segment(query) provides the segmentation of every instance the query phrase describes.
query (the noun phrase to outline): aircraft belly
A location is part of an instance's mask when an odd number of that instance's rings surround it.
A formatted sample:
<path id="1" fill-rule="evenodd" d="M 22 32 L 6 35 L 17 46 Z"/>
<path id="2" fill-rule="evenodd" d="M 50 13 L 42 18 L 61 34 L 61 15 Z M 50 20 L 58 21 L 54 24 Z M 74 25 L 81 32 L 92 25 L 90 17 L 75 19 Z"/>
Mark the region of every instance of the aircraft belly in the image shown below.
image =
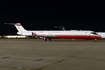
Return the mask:
<path id="1" fill-rule="evenodd" d="M 42 38 L 40 37 L 44 38 L 42 37 L 51 38 L 68 38 L 81 39 L 94 39 L 99 37 L 92 35 L 94 36 L 84 35 L 38 35 L 37 38 Z M 35 36 L 29 36 L 27 37 L 36 38 L 36 36 Z"/>
<path id="2" fill-rule="evenodd" d="M 69 38 L 82 39 L 95 39 L 96 37 L 95 36 L 83 35 L 58 35 L 54 37 L 59 38 Z"/>

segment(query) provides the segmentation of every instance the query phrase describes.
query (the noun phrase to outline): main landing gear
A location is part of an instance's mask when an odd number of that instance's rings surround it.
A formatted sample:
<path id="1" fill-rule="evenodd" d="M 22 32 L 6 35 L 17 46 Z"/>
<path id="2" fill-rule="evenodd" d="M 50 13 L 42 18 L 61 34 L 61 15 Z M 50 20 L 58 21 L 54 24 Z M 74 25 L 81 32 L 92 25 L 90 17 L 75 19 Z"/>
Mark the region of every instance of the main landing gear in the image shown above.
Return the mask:
<path id="1" fill-rule="evenodd" d="M 44 42 L 48 41 L 46 40 L 48 39 L 43 39 Z"/>
<path id="2" fill-rule="evenodd" d="M 48 39 L 48 41 L 51 41 L 51 39 Z"/>
<path id="3" fill-rule="evenodd" d="M 45 38 L 42 40 L 45 42 L 48 40 Z M 51 39 L 47 39 L 49 40 L 47 41 L 51 41 Z"/>

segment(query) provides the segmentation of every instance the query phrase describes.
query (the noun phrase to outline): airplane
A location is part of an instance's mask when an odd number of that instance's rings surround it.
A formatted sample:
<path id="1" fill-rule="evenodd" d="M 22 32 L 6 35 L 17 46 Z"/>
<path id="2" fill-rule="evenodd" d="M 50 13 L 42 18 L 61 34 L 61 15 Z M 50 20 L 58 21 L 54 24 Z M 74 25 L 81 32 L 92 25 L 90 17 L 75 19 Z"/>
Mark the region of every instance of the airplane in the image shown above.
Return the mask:
<path id="1" fill-rule="evenodd" d="M 68 31 L 62 30 L 55 30 L 57 31 L 51 30 L 47 31 L 43 30 L 37 30 L 39 31 L 35 30 L 37 31 L 31 31 L 24 29 L 22 25 L 20 24 L 22 23 L 4 23 L 7 24 L 14 25 L 18 31 L 17 34 L 26 36 L 32 38 L 43 38 L 43 41 L 48 41 L 46 40 L 51 41 L 51 39 L 58 38 L 63 38 L 76 39 L 95 39 L 95 43 L 97 40 L 98 39 L 102 37 L 96 33 L 97 32 L 86 30 L 88 31 L 84 31 L 72 30 Z"/>

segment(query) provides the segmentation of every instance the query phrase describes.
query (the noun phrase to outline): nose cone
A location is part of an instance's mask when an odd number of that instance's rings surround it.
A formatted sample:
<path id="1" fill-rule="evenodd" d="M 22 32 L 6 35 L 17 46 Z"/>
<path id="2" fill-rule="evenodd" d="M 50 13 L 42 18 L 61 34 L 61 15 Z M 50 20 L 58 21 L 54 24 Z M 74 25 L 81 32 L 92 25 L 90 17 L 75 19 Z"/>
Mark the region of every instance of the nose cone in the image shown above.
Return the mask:
<path id="1" fill-rule="evenodd" d="M 99 36 L 98 34 L 97 38 L 101 38 L 100 34 Z"/>

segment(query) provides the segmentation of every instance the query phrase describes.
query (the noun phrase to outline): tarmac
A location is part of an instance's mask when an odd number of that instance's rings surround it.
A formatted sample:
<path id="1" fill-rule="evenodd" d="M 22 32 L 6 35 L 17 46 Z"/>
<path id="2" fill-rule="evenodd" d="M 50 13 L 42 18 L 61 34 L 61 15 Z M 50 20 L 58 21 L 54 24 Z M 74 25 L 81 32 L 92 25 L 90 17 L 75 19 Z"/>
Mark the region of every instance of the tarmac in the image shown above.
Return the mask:
<path id="1" fill-rule="evenodd" d="M 52 41 L 47 41 L 45 42 L 41 39 L 0 39 L 0 70 L 105 70 L 105 40 L 99 40 L 96 42 L 93 41 L 95 40 L 80 40 L 62 39 L 52 39 Z"/>

